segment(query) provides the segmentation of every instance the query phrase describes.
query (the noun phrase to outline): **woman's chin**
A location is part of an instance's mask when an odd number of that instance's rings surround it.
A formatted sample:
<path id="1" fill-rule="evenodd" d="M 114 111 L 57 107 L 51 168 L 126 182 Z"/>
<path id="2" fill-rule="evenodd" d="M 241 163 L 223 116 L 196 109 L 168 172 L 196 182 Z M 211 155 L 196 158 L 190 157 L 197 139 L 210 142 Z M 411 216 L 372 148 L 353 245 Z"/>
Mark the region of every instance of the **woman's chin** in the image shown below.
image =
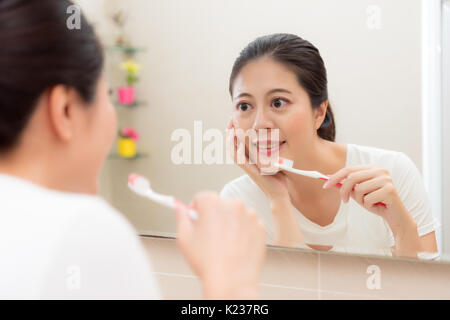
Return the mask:
<path id="1" fill-rule="evenodd" d="M 259 161 L 260 160 L 257 165 L 262 175 L 271 175 L 276 174 L 279 170 L 278 166 L 275 165 L 278 163 L 279 158 L 278 156 L 276 157 L 271 157 L 263 160 L 262 162 L 260 157 Z"/>
<path id="2" fill-rule="evenodd" d="M 284 158 L 291 159 L 287 155 L 284 144 L 283 143 L 281 150 L 278 149 L 273 152 L 255 152 L 257 159 L 256 164 L 259 170 L 262 175 L 273 175 L 279 172 L 280 170 L 276 164 L 278 164 L 280 158 Z"/>

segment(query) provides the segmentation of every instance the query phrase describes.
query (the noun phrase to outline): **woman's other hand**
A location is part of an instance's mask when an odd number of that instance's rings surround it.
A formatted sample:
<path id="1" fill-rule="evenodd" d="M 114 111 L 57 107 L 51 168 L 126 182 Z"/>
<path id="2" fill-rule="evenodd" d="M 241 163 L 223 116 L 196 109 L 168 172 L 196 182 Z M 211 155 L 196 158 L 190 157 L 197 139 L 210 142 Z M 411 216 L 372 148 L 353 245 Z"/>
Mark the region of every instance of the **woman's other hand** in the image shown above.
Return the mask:
<path id="1" fill-rule="evenodd" d="M 366 166 L 348 167 L 342 169 L 330 176 L 328 181 L 324 184 L 324 188 L 330 188 L 341 183 L 340 190 L 341 197 L 344 202 L 348 202 L 351 197 L 360 205 L 369 211 L 382 217 L 387 222 L 393 233 L 396 240 L 396 247 L 397 255 L 416 257 L 421 247 L 417 230 L 417 224 L 404 205 L 398 194 L 388 170 L 372 165 Z"/>
<path id="2" fill-rule="evenodd" d="M 229 154 L 233 155 L 234 162 L 250 176 L 254 182 L 258 185 L 268 198 L 271 203 L 289 202 L 290 203 L 288 190 L 286 184 L 286 177 L 284 173 L 280 171 L 276 174 L 270 175 L 262 173 L 260 168 L 255 164 L 250 161 L 249 155 L 249 151 L 244 142 L 238 139 L 232 119 L 231 118 L 227 126 L 227 141 L 226 141 Z"/>

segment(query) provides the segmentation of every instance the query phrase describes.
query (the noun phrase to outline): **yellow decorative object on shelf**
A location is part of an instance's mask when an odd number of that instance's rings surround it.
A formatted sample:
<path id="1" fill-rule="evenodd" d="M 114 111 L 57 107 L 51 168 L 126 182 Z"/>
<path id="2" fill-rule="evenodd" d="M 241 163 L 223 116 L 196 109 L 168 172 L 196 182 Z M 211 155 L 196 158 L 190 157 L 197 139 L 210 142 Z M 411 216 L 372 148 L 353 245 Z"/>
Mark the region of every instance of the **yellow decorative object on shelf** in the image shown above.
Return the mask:
<path id="1" fill-rule="evenodd" d="M 126 126 L 119 130 L 118 135 L 119 136 L 118 143 L 118 153 L 120 157 L 127 158 L 134 158 L 137 153 L 137 147 L 136 143 L 139 139 L 139 135 L 137 131 L 130 126 Z"/>
<path id="2" fill-rule="evenodd" d="M 129 138 L 119 138 L 118 141 L 118 153 L 121 157 L 126 158 L 132 158 L 136 156 L 137 150 L 136 143 L 133 139 Z"/>

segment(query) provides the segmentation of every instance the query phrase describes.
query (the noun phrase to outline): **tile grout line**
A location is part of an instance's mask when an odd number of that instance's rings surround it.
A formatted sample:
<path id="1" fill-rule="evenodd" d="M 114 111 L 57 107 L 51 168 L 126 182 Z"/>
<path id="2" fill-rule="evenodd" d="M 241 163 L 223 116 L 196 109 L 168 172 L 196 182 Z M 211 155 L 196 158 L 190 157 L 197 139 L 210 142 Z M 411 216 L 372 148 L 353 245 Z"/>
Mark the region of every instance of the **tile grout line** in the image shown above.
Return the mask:
<path id="1" fill-rule="evenodd" d="M 321 261 L 320 256 L 320 252 L 318 252 L 318 290 L 317 288 L 318 294 L 318 300 L 321 300 L 321 264 L 320 266 Z"/>
<path id="2" fill-rule="evenodd" d="M 154 274 L 158 275 L 171 276 L 185 278 L 195 279 L 199 278 L 197 276 L 189 275 L 174 273 L 157 272 L 151 272 Z"/>
<path id="3" fill-rule="evenodd" d="M 350 296 L 363 296 L 375 298 L 380 298 L 376 295 L 360 294 L 356 294 L 348 292 L 337 291 L 329 290 L 317 290 L 320 298 L 321 299 L 320 293 L 325 293 L 338 294 Z M 310 291 L 316 291 L 316 290 L 308 288 L 296 287 L 279 285 L 266 283 L 261 282 L 260 285 L 263 286 L 276 288 L 293 290 Z M 171 277 L 176 277 L 192 279 L 198 279 L 198 277 L 196 276 L 176 273 L 158 272 L 152 272 L 153 274 Z"/>
<path id="4" fill-rule="evenodd" d="M 362 294 L 357 294 L 350 292 L 337 291 L 329 290 L 321 290 L 321 293 L 326 293 L 338 295 L 342 295 L 360 297 L 376 298 L 379 299 L 378 295 Z M 297 287 L 286 286 L 280 285 L 276 285 L 264 283 L 260 283 L 261 286 L 271 287 L 276 288 L 292 290 L 306 291 L 310 291 L 315 292 L 318 290 L 313 289 Z"/>

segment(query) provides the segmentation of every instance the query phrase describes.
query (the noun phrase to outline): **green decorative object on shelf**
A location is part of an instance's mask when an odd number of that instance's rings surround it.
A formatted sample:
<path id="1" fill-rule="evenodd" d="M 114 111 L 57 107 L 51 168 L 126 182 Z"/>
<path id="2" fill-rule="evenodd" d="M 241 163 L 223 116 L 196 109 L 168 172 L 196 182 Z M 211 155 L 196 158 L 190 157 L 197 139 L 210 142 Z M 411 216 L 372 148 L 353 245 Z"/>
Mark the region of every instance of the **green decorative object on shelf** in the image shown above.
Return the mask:
<path id="1" fill-rule="evenodd" d="M 108 156 L 108 159 L 115 160 L 134 160 L 142 158 L 147 158 L 149 154 L 145 153 L 138 152 L 134 157 L 125 158 L 116 153 L 113 153 Z"/>
<path id="2" fill-rule="evenodd" d="M 121 52 L 128 56 L 132 56 L 136 54 L 141 52 L 145 52 L 147 49 L 144 47 L 138 47 L 122 45 L 111 45 L 113 46 L 108 46 L 107 49 L 111 51 L 116 51 Z"/>
<path id="3" fill-rule="evenodd" d="M 147 104 L 147 102 L 145 101 L 136 101 L 131 104 L 123 104 L 118 101 L 114 101 L 114 105 L 117 107 L 131 108 L 135 108 L 141 106 L 146 106 Z"/>

